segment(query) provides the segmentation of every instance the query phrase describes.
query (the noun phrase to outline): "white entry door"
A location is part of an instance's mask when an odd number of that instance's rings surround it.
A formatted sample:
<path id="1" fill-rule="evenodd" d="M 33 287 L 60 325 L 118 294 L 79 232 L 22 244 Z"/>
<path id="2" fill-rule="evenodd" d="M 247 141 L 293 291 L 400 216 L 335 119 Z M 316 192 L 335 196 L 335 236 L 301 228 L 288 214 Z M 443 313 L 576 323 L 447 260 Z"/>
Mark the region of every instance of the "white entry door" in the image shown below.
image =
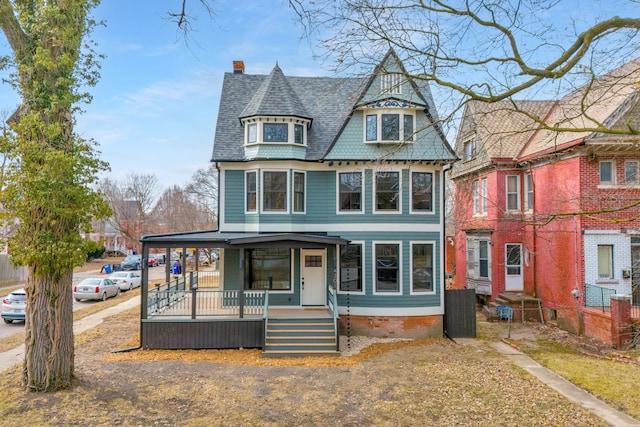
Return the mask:
<path id="1" fill-rule="evenodd" d="M 505 244 L 505 291 L 523 291 L 522 252 L 522 244 Z"/>
<path id="2" fill-rule="evenodd" d="M 324 250 L 301 250 L 301 301 L 302 305 L 315 306 L 326 306 L 326 269 L 325 260 L 326 258 Z"/>

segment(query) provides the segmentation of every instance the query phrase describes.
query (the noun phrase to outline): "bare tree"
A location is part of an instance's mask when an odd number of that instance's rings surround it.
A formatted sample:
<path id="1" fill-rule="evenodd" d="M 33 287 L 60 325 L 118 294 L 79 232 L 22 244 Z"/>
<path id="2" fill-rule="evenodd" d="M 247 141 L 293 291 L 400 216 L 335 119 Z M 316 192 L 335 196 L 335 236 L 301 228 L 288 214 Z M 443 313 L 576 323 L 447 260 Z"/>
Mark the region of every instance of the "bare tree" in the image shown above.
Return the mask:
<path id="1" fill-rule="evenodd" d="M 400 0 L 392 2 L 369 0 L 319 0 L 315 1 L 289 0 L 290 5 L 298 14 L 309 38 L 320 46 L 319 56 L 327 61 L 332 61 L 337 71 L 371 69 L 389 48 L 393 48 L 405 64 L 407 79 L 432 81 L 440 94 L 437 98 L 442 110 L 446 98 L 449 103 L 447 113 L 454 114 L 468 99 L 491 103 L 519 97 L 526 98 L 538 97 L 553 98 L 594 81 L 598 76 L 638 55 L 640 44 L 640 17 L 616 17 L 619 12 L 637 10 L 638 0 L 613 0 L 604 4 L 597 19 L 568 15 L 566 2 L 555 0 L 512 0 L 502 1 L 470 0 L 463 2 L 444 0 Z M 639 134 L 639 128 L 614 129 L 606 123 L 588 120 L 581 126 L 563 130 L 573 132 L 587 129 L 593 132 Z M 543 116 L 530 116 L 536 124 L 553 130 L 558 124 Z M 590 98 L 585 95 L 585 101 L 597 102 L 597 96 Z M 588 112 L 589 105 L 584 101 L 582 114 Z M 517 110 L 515 102 L 508 107 Z M 597 5 L 590 4 L 591 13 Z"/>
<path id="2" fill-rule="evenodd" d="M 159 231 L 164 232 L 169 232 L 192 231 L 198 229 L 203 229 L 212 228 L 214 224 L 209 211 L 201 204 L 195 202 L 185 190 L 177 185 L 165 190 L 155 207 L 152 214 L 154 221 L 157 225 Z"/>
<path id="3" fill-rule="evenodd" d="M 207 222 L 211 224 L 217 224 L 218 206 L 218 170 L 212 167 L 198 169 L 193 175 L 191 182 L 186 186 L 185 191 L 200 210 L 206 212 L 208 218 Z"/>
<path id="4" fill-rule="evenodd" d="M 113 213 L 111 220 L 112 224 L 128 241 L 128 246 L 137 248 L 140 237 L 154 231 L 155 227 L 151 213 L 160 192 L 160 188 L 157 177 L 152 174 L 145 174 L 129 173 L 123 181 L 104 179 L 100 184 L 100 189 L 111 208 Z"/>

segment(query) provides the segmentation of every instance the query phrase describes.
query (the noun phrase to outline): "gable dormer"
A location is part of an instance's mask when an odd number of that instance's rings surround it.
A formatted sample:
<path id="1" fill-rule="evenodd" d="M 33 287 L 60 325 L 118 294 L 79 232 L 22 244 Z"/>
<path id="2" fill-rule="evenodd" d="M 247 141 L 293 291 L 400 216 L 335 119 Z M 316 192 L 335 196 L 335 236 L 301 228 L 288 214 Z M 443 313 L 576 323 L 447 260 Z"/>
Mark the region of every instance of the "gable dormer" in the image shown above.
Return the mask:
<path id="1" fill-rule="evenodd" d="M 307 146 L 307 131 L 311 127 L 312 119 L 297 95 L 287 80 L 279 66 L 277 64 L 255 93 L 250 101 L 245 107 L 239 118 L 244 130 L 244 146 L 250 146 L 266 144 L 277 145 Z"/>
<path id="2" fill-rule="evenodd" d="M 428 105 L 418 89 L 406 76 L 407 74 L 395 53 L 391 49 L 374 72 L 367 88 L 357 107 L 362 113 L 364 117 L 364 143 L 385 144 L 410 143 L 415 142 L 417 129 L 424 124 L 417 122 L 418 112 L 428 110 Z"/>

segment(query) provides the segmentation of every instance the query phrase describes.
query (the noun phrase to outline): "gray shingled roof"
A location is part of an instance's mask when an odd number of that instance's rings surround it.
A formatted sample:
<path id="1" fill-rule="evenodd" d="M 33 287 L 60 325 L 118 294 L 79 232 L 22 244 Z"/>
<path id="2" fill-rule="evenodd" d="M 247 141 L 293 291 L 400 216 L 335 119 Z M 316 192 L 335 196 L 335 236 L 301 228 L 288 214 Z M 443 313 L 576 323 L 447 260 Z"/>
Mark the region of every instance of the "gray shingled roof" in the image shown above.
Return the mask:
<path id="1" fill-rule="evenodd" d="M 275 70 L 269 75 L 258 75 L 225 73 L 220 102 L 213 149 L 212 161 L 244 161 L 243 130 L 239 118 L 246 117 L 247 113 L 256 114 L 276 114 L 275 110 L 271 108 L 265 103 L 264 110 L 260 110 L 258 92 L 265 89 L 270 85 L 265 83 L 271 77 L 273 90 L 278 85 L 287 85 L 300 103 L 302 110 L 292 105 L 291 110 L 299 113 L 285 113 L 281 110 L 277 110 L 277 115 L 289 114 L 300 115 L 300 111 L 304 111 L 304 117 L 312 118 L 313 122 L 308 132 L 306 160 L 318 160 L 322 158 L 351 112 L 353 106 L 360 96 L 368 78 L 295 77 L 286 76 Z M 265 101 L 269 99 L 266 93 L 261 99 Z M 289 95 L 289 101 L 293 100 Z"/>
<path id="2" fill-rule="evenodd" d="M 304 106 L 299 99 L 295 91 L 291 86 L 278 65 L 276 65 L 269 76 L 268 75 L 251 100 L 246 106 L 240 116 L 242 118 L 253 116 L 265 115 L 294 116 L 304 118 L 310 118 Z"/>

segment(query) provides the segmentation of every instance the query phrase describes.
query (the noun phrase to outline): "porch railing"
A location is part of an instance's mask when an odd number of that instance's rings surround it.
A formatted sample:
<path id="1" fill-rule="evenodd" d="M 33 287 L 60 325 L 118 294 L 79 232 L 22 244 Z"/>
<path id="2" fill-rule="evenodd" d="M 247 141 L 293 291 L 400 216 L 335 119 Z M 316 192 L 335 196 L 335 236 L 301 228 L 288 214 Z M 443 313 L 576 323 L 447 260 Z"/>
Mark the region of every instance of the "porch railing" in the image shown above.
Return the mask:
<path id="1" fill-rule="evenodd" d="M 611 296 L 617 293 L 617 289 L 587 284 L 585 284 L 585 307 L 601 308 L 603 312 L 607 310 L 605 309 L 610 306 L 610 302 Z"/>
<path id="2" fill-rule="evenodd" d="M 170 286 L 166 288 L 160 287 L 149 290 L 148 297 L 148 307 L 147 318 L 170 317 L 198 318 L 209 317 L 240 317 L 240 308 L 239 299 L 242 291 L 232 290 L 212 290 L 193 287 L 189 290 L 179 286 Z M 243 315 L 256 316 L 264 315 L 266 291 L 243 291 L 244 300 Z"/>

